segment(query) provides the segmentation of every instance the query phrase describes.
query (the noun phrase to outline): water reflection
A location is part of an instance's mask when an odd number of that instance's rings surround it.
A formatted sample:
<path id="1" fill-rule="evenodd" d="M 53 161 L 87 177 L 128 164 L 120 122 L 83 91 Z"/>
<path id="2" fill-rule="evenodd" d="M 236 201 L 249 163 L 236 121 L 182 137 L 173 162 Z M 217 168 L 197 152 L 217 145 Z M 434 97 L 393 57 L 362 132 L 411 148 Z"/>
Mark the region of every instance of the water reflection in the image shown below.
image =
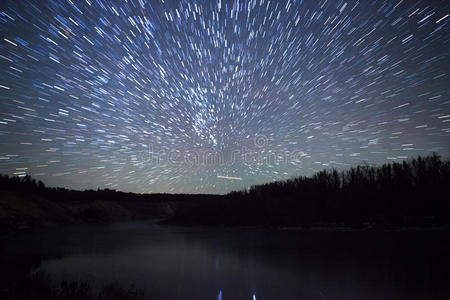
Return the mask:
<path id="1" fill-rule="evenodd" d="M 222 300 L 222 290 L 220 290 L 217 297 L 217 300 Z M 257 300 L 256 295 L 257 294 L 253 294 L 251 298 L 253 300 Z"/>
<path id="2" fill-rule="evenodd" d="M 155 228 L 139 225 L 115 225 L 111 227 L 104 226 L 67 229 L 19 238 L 2 250 L 2 257 L 16 258 L 2 261 L 10 267 L 26 260 L 34 262 L 27 265 L 28 271 L 49 273 L 55 281 L 89 281 L 95 288 L 116 281 L 126 286 L 133 285 L 143 290 L 147 299 L 284 299 L 447 299 L 449 288 L 446 282 L 450 274 L 449 270 L 450 238 L 445 232 L 406 232 L 394 233 L 320 232 L 267 230 L 219 229 L 204 230 Z"/>

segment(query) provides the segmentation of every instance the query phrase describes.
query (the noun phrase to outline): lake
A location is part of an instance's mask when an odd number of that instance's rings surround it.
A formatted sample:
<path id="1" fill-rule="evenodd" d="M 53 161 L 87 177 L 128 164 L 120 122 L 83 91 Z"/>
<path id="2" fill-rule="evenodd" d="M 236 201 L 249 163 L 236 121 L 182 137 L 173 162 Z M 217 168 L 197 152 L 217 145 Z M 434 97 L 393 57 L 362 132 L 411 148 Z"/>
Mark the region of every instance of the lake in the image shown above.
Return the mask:
<path id="1" fill-rule="evenodd" d="M 47 272 L 54 282 L 67 281 L 87 281 L 96 289 L 114 281 L 124 286 L 133 285 L 144 293 L 145 299 L 276 299 L 316 299 L 320 300 L 357 299 L 450 299 L 450 236 L 447 230 L 364 231 L 332 230 L 213 228 L 189 228 L 161 227 L 143 222 L 72 226 L 48 229 L 19 234 L 2 242 L 1 251 L 1 291 L 6 294 L 10 285 L 28 275 L 37 272 Z"/>

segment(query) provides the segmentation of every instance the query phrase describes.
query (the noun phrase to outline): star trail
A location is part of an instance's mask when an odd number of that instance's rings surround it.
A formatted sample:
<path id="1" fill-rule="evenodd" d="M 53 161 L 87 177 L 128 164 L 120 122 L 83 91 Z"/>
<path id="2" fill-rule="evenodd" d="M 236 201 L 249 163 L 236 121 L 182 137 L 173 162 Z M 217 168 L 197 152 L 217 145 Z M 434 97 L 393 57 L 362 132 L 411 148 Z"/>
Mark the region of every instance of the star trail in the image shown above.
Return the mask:
<path id="1" fill-rule="evenodd" d="M 255 184 L 310 174 L 325 168 L 341 169 L 358 164 L 379 164 L 436 152 L 445 157 L 450 155 L 449 48 L 449 23 L 450 3 L 446 1 L 394 1 L 268 0 L 236 1 L 60 0 L 38 1 L 13 0 L 0 3 L 0 173 L 22 176 L 28 174 L 50 185 L 79 189 L 106 188 L 137 192 L 225 193 Z"/>

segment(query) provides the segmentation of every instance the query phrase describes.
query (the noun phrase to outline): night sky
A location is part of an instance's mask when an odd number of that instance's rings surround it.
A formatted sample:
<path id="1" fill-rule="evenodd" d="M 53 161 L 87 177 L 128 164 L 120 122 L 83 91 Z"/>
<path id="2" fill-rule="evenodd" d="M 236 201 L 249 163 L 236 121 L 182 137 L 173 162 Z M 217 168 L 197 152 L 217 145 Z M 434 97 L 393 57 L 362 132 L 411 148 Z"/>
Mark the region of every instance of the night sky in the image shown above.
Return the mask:
<path id="1" fill-rule="evenodd" d="M 2 0 L 0 8 L 0 173 L 23 176 L 27 173 L 49 185 L 81 189 L 98 187 L 137 192 L 225 193 L 257 184 L 311 174 L 325 168 L 343 169 L 359 164 L 380 164 L 437 152 L 447 159 L 450 155 L 449 1 L 392 1 L 272 0 L 242 1 L 50 0 L 46 1 Z"/>

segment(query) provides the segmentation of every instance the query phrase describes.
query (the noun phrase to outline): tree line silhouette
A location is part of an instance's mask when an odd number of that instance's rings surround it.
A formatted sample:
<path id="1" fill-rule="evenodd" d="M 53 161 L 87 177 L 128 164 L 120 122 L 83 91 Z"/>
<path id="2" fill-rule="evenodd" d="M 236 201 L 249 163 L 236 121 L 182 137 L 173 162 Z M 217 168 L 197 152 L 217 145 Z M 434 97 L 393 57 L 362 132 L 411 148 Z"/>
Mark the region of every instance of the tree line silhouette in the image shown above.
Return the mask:
<path id="1" fill-rule="evenodd" d="M 217 195 L 164 194 L 138 194 L 107 189 L 87 190 L 82 191 L 56 187 L 48 187 L 41 181 L 37 181 L 28 175 L 19 177 L 15 176 L 0 175 L 0 236 L 10 234 L 18 230 L 55 224 L 84 223 L 116 221 L 143 220 L 155 220 L 166 218 L 173 213 L 173 207 L 178 207 L 178 203 L 209 199 L 217 199 Z"/>
<path id="2" fill-rule="evenodd" d="M 158 194 L 140 194 L 128 193 L 107 189 L 99 190 L 76 191 L 63 188 L 46 187 L 41 181 L 37 181 L 28 175 L 20 178 L 0 174 L 0 188 L 42 195 L 51 200 L 62 202 L 99 200 L 97 199 L 111 200 L 125 204 L 135 203 L 164 202 L 170 203 L 174 213 L 161 223 L 185 225 L 243 225 L 308 226 L 325 224 L 332 225 L 368 226 L 377 225 L 402 225 L 448 224 L 450 220 L 450 203 L 448 193 L 450 182 L 450 161 L 441 159 L 436 153 L 429 156 L 416 158 L 401 162 L 395 162 L 378 166 L 357 166 L 344 171 L 330 170 L 323 170 L 310 177 L 301 176 L 293 179 L 254 186 L 247 190 L 232 192 L 226 195 Z M 139 203 L 133 208 L 139 210 Z"/>
<path id="3" fill-rule="evenodd" d="M 216 197 L 218 195 L 211 195 L 203 194 L 199 195 L 187 194 L 174 194 L 162 193 L 142 194 L 118 191 L 113 189 L 99 189 L 95 190 L 91 189 L 81 191 L 58 187 L 47 187 L 42 181 L 38 181 L 29 175 L 21 176 L 10 176 L 0 174 L 0 189 L 7 190 L 12 190 L 27 193 L 32 193 L 42 195 L 51 200 L 63 202 L 99 200 L 132 201 L 138 200 L 158 202 L 168 202 L 193 199 L 192 198 L 215 196 Z"/>
<path id="4" fill-rule="evenodd" d="M 310 177 L 301 176 L 293 179 L 253 186 L 248 190 L 233 192 L 218 200 L 214 204 L 206 202 L 181 206 L 170 222 L 182 224 L 275 225 L 298 226 L 306 226 L 326 224 L 358 226 L 448 224 L 450 220 L 450 199 L 449 195 L 450 177 L 450 161 L 444 161 L 434 152 L 432 155 L 378 166 L 357 166 L 345 171 L 323 170 Z"/>

